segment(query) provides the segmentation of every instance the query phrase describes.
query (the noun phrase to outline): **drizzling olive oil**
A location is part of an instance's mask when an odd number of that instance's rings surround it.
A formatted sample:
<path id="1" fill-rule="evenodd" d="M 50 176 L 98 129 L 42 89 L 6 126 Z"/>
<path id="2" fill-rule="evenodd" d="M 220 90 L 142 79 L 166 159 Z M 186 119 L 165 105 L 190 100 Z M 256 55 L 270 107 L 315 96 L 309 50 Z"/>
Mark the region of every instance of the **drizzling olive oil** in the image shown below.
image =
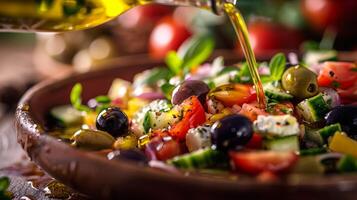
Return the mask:
<path id="1" fill-rule="evenodd" d="M 56 32 L 60 31 L 79 30 L 96 26 L 104 23 L 114 18 L 132 7 L 148 3 L 151 0 L 0 0 L 0 29 L 7 30 L 17 30 L 54 31 Z"/>
<path id="2" fill-rule="evenodd" d="M 234 4 L 230 3 L 225 3 L 222 5 L 224 10 L 229 18 L 234 28 L 247 62 L 251 76 L 252 79 L 256 90 L 257 96 L 257 100 L 260 107 L 265 109 L 266 107 L 266 101 L 262 85 L 259 74 L 257 69 L 257 65 L 255 55 L 250 43 L 249 38 L 247 27 L 246 25 L 243 17 L 239 11 L 235 6 Z"/>

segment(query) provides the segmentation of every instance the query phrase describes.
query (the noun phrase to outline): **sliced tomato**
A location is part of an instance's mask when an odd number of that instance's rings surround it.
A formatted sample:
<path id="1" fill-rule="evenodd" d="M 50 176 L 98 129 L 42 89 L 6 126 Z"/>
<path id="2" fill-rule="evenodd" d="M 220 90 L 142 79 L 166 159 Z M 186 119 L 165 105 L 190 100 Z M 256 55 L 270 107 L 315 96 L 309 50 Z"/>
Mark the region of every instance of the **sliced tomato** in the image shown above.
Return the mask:
<path id="1" fill-rule="evenodd" d="M 157 136 L 153 138 L 152 138 L 150 142 L 146 145 L 145 150 L 146 155 L 151 159 L 154 160 L 166 160 L 181 154 L 185 152 L 179 142 L 169 137 L 163 137 Z"/>
<path id="2" fill-rule="evenodd" d="M 263 145 L 263 139 L 261 135 L 256 133 L 255 134 L 254 132 L 252 137 L 246 146 L 247 148 L 252 149 L 261 149 Z"/>
<path id="3" fill-rule="evenodd" d="M 260 115 L 266 115 L 269 113 L 266 113 L 263 109 L 259 108 L 258 104 L 254 103 L 256 104 L 243 104 L 242 108 L 239 113 L 249 118 L 252 122 L 256 120 L 259 114 Z"/>
<path id="4" fill-rule="evenodd" d="M 294 152 L 288 152 L 266 151 L 253 151 L 251 152 L 230 152 L 230 157 L 234 165 L 235 169 L 252 175 L 256 175 L 266 171 L 271 172 L 276 174 L 278 173 L 282 173 L 286 172 L 293 167 L 296 162 L 298 158 Z"/>
<path id="5" fill-rule="evenodd" d="M 357 80 L 357 68 L 356 64 L 347 62 L 325 62 L 322 69 L 319 74 L 318 79 L 318 86 L 337 88 L 346 89 L 354 85 Z"/>
<path id="6" fill-rule="evenodd" d="M 290 102 L 280 102 L 282 103 L 278 103 L 270 106 L 269 105 L 267 110 L 269 114 L 275 115 L 279 115 L 292 114 L 294 113 L 294 105 Z"/>
<path id="7" fill-rule="evenodd" d="M 342 104 L 346 104 L 355 103 L 357 102 L 357 82 L 353 85 L 355 86 L 349 87 L 350 88 L 344 90 L 342 89 L 337 89 L 337 91 L 340 97 L 341 101 Z"/>
<path id="8" fill-rule="evenodd" d="M 228 107 L 232 107 L 234 105 L 241 105 L 245 103 L 249 103 L 256 100 L 256 95 L 255 91 L 251 85 L 239 84 L 226 84 L 228 85 L 223 85 L 216 88 L 210 92 L 209 96 L 210 98 L 214 98 L 219 101 L 224 105 Z"/>
<path id="9" fill-rule="evenodd" d="M 194 128 L 202 124 L 206 121 L 205 111 L 204 108 L 198 99 L 197 96 L 191 96 L 191 97 L 183 101 L 180 105 L 181 108 L 183 112 L 183 119 L 177 123 L 172 126 L 169 131 L 169 135 L 176 139 L 180 141 L 184 140 L 187 133 L 190 128 Z"/>

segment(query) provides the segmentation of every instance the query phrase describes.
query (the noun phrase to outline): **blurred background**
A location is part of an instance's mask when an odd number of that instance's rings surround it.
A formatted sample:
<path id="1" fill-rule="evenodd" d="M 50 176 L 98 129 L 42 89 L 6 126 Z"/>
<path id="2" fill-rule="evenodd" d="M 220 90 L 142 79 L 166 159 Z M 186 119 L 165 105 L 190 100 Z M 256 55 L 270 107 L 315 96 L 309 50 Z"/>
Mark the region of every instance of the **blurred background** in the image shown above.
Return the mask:
<path id="1" fill-rule="evenodd" d="M 62 77 L 72 73 L 80 73 L 99 69 L 109 60 L 121 57 L 130 57 L 134 59 L 145 57 L 158 60 L 163 59 L 169 50 L 176 50 L 186 39 L 195 34 L 205 32 L 211 33 L 215 39 L 217 52 L 232 52 L 239 57 L 243 56 L 231 25 L 225 16 L 216 16 L 210 12 L 194 8 L 157 5 L 147 5 L 132 9 L 110 22 L 95 28 L 87 30 L 55 34 L 51 33 L 0 33 L 0 122 L 6 121 L 6 114 L 13 110 L 24 91 L 34 84 L 44 79 Z M 277 52 L 295 52 L 299 54 L 311 50 L 336 50 L 342 54 L 347 53 L 356 59 L 357 43 L 357 0 L 238 0 L 237 5 L 243 14 L 247 22 L 252 45 L 258 60 L 265 60 Z M 14 139 L 0 145 L 0 154 L 1 148 L 10 147 L 17 144 Z"/>

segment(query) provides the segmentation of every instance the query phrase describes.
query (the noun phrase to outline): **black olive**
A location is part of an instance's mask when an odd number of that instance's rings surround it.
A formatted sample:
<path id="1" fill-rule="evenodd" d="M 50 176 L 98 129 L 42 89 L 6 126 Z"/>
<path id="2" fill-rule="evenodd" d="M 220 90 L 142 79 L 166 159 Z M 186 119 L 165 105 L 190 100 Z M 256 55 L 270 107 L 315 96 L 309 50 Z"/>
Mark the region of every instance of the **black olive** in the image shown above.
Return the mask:
<path id="1" fill-rule="evenodd" d="M 98 130 L 106 131 L 114 137 L 126 135 L 128 131 L 128 118 L 125 113 L 122 112 L 119 108 L 115 107 L 110 107 L 108 108 L 103 110 L 97 117 L 96 122 L 96 126 Z"/>
<path id="2" fill-rule="evenodd" d="M 342 131 L 346 132 L 348 136 L 356 140 L 357 140 L 357 105 L 347 105 L 343 106 L 338 106 L 332 109 L 325 117 L 327 125 L 336 123 L 340 123 L 342 130 Z"/>
<path id="3" fill-rule="evenodd" d="M 245 146 L 249 141 L 252 137 L 253 133 L 252 122 L 246 117 L 238 114 L 234 114 L 225 117 L 219 120 L 212 125 L 211 134 L 211 138 L 213 146 L 219 150 L 225 151 L 232 150 L 238 150 Z"/>
<path id="4" fill-rule="evenodd" d="M 109 160 L 122 160 L 131 161 L 142 164 L 147 164 L 149 160 L 148 159 L 144 153 L 138 150 L 115 150 L 117 151 L 110 152 L 107 156 Z"/>
<path id="5" fill-rule="evenodd" d="M 204 105 L 206 100 L 206 96 L 209 92 L 209 88 L 207 84 L 202 81 L 198 80 L 186 80 L 177 86 L 174 90 L 172 96 L 172 104 L 176 105 L 181 103 L 186 99 L 192 96 L 197 96 L 200 101 L 202 105 Z"/>

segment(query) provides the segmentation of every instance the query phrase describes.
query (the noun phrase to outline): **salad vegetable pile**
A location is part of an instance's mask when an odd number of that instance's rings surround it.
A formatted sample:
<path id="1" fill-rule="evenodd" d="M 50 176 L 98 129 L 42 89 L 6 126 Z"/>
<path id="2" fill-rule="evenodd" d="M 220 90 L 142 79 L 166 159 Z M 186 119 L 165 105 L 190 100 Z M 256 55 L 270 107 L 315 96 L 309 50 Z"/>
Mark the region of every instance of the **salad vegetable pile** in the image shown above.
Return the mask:
<path id="1" fill-rule="evenodd" d="M 51 131 L 52 135 L 79 148 L 94 151 L 108 150 L 108 159 L 113 160 L 122 159 L 134 161 L 144 165 L 159 161 L 184 170 L 194 170 L 211 169 L 256 176 L 267 173 L 273 176 L 289 173 L 340 173 L 357 171 L 357 70 L 356 63 L 336 61 L 336 54 L 315 53 L 307 62 L 288 61 L 282 53 L 277 54 L 268 62 L 259 63 L 259 70 L 268 104 L 266 109 L 259 107 L 247 64 L 243 63 L 225 65 L 222 57 L 215 58 L 212 63 L 203 63 L 210 56 L 214 46 L 212 38 L 207 35 L 199 35 L 192 38 L 183 44 L 177 52 L 171 51 L 166 57 L 166 67 L 153 68 L 136 75 L 132 83 L 122 79 L 115 79 L 107 95 L 94 97 L 86 103 L 82 101 L 81 94 L 83 89 L 80 83 L 74 85 L 70 97 L 72 105 L 61 105 L 50 110 Z"/>

